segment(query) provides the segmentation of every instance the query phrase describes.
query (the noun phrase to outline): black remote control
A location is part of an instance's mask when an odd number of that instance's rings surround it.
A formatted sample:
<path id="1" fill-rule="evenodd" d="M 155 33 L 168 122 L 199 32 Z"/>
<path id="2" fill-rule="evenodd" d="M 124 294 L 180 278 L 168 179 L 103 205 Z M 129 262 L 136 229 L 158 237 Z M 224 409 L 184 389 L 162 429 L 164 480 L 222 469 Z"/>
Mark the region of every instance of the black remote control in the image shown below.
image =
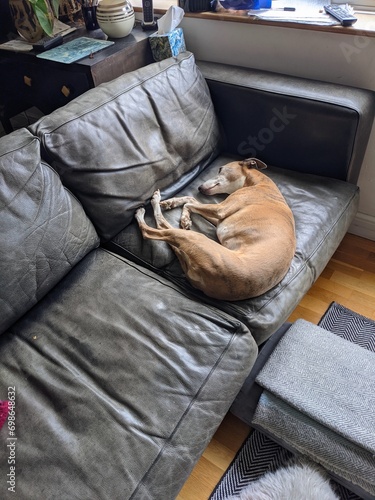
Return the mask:
<path id="1" fill-rule="evenodd" d="M 43 52 L 58 46 L 62 44 L 63 42 L 63 37 L 60 35 L 55 35 L 57 36 L 49 37 L 47 36 L 38 41 L 33 44 L 33 48 L 34 50 L 39 52 Z"/>
<path id="2" fill-rule="evenodd" d="M 325 11 L 332 16 L 338 20 L 339 20 L 342 26 L 350 26 L 356 22 L 357 18 L 353 16 L 353 12 L 351 8 L 347 5 L 335 5 L 331 4 L 331 5 L 324 6 Z"/>

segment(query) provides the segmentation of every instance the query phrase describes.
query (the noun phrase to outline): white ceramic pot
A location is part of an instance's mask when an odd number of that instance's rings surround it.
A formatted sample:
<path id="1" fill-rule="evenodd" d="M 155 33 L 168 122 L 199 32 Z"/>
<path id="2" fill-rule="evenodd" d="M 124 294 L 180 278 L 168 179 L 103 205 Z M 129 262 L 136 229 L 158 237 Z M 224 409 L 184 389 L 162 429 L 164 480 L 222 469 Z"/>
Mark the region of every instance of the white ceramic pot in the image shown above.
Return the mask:
<path id="1" fill-rule="evenodd" d="M 98 23 L 103 32 L 111 38 L 121 38 L 130 34 L 134 26 L 135 16 L 133 8 L 131 4 L 128 0 L 101 0 L 98 5 L 96 15 Z"/>

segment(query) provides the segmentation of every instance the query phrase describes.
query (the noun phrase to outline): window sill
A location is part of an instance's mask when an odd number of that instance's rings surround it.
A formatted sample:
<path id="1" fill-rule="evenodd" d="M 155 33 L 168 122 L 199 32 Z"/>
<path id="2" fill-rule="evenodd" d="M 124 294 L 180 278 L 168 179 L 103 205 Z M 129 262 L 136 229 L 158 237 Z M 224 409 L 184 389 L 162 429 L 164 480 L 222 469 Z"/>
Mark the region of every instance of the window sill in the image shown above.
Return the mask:
<path id="1" fill-rule="evenodd" d="M 362 36 L 375 37 L 375 14 L 356 14 L 358 20 L 352 27 L 332 26 L 325 26 L 278 21 L 270 21 L 262 20 L 246 15 L 234 14 L 223 12 L 207 12 L 191 13 L 187 12 L 184 17 L 188 18 L 243 23 L 261 26 L 271 26 L 281 28 L 288 28 L 333 33 L 337 33 L 358 36 Z M 162 15 L 167 11 L 164 9 L 154 9 L 156 15 Z M 142 12 L 142 8 L 134 7 L 134 11 Z"/>
<path id="2" fill-rule="evenodd" d="M 358 20 L 352 27 L 332 26 L 323 26 L 307 24 L 303 24 L 280 21 L 270 21 L 262 20 L 246 15 L 235 15 L 226 13 L 204 12 L 200 13 L 185 13 L 185 17 L 210 20 L 217 20 L 221 21 L 245 23 L 253 25 L 268 26 L 283 28 L 289 28 L 309 30 L 323 32 L 337 33 L 361 36 L 366 36 L 375 37 L 375 14 L 356 14 Z"/>

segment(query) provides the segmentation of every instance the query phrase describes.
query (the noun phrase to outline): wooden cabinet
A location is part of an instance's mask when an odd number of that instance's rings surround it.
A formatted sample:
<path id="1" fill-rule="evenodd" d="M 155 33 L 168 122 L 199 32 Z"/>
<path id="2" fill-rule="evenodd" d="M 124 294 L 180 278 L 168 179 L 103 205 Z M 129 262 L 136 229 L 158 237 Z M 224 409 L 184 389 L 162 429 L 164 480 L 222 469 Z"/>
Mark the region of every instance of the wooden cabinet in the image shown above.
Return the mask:
<path id="1" fill-rule="evenodd" d="M 22 111 L 34 106 L 46 114 L 65 104 L 89 89 L 153 62 L 153 58 L 148 39 L 150 32 L 143 32 L 140 27 L 136 27 L 129 36 L 122 39 L 116 39 L 114 45 L 72 64 L 66 64 L 50 61 L 36 57 L 36 52 L 23 53 L 0 50 L 0 119 L 5 129 L 8 133 L 11 129 L 9 118 Z M 88 32 L 84 29 L 80 29 L 63 38 L 66 42 L 79 36 L 103 35 L 101 31 L 95 32 Z"/>

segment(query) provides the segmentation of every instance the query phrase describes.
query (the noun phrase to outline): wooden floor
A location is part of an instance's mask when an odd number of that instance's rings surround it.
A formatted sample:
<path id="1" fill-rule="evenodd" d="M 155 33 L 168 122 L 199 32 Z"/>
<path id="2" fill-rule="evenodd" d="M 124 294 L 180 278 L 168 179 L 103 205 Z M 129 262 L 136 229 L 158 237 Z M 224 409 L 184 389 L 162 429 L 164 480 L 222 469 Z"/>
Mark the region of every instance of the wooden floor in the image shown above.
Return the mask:
<path id="1" fill-rule="evenodd" d="M 309 292 L 290 316 L 289 321 L 294 321 L 299 318 L 303 318 L 316 324 L 333 300 L 363 315 L 375 320 L 375 241 L 370 241 L 353 235 L 347 234 L 337 251 L 323 272 Z M 249 433 L 249 427 L 229 413 L 225 418 L 178 496 L 178 500 L 207 500 L 219 480 L 229 465 L 243 442 Z"/>

